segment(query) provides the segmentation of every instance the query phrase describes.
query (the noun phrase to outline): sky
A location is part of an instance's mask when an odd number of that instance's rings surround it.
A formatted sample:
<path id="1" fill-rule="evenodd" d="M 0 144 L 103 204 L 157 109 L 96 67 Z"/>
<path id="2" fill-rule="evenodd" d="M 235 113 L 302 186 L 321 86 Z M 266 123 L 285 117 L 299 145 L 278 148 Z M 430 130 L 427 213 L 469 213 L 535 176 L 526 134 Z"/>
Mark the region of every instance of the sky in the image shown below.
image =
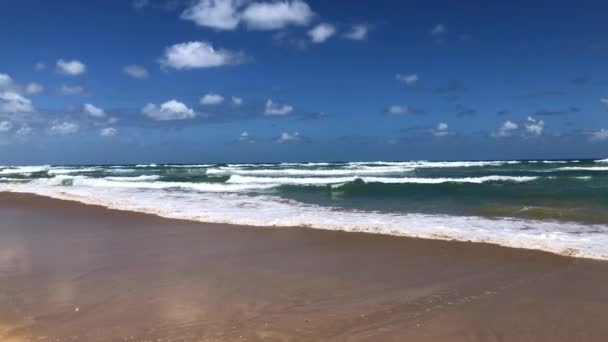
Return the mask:
<path id="1" fill-rule="evenodd" d="M 483 1 L 331 0 L 89 0 L 1 0 L 0 13 L 0 164 L 73 164 L 259 162 L 385 160 L 473 160 L 599 158 L 608 157 L 608 4 L 604 1 Z"/>

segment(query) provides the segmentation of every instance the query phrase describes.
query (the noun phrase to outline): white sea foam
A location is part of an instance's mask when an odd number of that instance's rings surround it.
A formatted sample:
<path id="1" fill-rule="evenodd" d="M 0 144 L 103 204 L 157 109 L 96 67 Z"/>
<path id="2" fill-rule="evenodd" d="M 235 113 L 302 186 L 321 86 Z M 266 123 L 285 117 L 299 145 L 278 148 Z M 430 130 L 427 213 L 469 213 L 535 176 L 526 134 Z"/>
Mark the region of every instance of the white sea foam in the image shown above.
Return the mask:
<path id="1" fill-rule="evenodd" d="M 101 170 L 101 168 L 99 167 L 82 168 L 78 167 L 74 167 L 72 168 L 52 168 L 47 171 L 49 174 L 60 175 L 76 173 L 81 173 L 96 172 Z"/>
<path id="2" fill-rule="evenodd" d="M 289 177 L 258 177 L 234 175 L 228 179 L 227 183 L 234 184 L 264 184 L 287 185 L 317 185 L 340 184 L 351 182 L 358 180 L 369 183 L 405 184 L 403 183 L 426 184 L 457 183 L 477 183 L 477 184 L 489 182 L 527 182 L 536 180 L 539 177 L 533 177 L 499 176 L 495 175 L 491 176 L 459 178 L 439 178 L 393 177 L 359 177 L 355 176 L 347 177 L 305 177 L 301 178 Z"/>
<path id="3" fill-rule="evenodd" d="M 608 163 L 608 158 L 605 159 L 595 160 L 596 163 Z"/>
<path id="4" fill-rule="evenodd" d="M 567 171 L 608 171 L 608 167 L 601 166 L 598 166 L 594 167 L 565 167 L 559 168 L 556 170 Z"/>
<path id="5" fill-rule="evenodd" d="M 142 176 L 124 177 L 107 177 L 103 178 L 103 179 L 111 181 L 124 182 L 132 182 L 151 181 L 155 181 L 161 178 L 160 176 L 154 175 L 140 175 Z"/>
<path id="6" fill-rule="evenodd" d="M 492 243 L 512 247 L 542 250 L 565 255 L 602 259 L 608 259 L 608 225 L 589 225 L 567 222 L 524 220 L 511 218 L 492 219 L 473 216 L 460 216 L 409 214 L 395 214 L 339 210 L 335 208 L 307 205 L 271 196 L 249 196 L 233 194 L 217 194 L 182 192 L 170 192 L 160 189 L 140 190 L 129 187 L 99 187 L 81 186 L 61 187 L 31 183 L 27 184 L 0 184 L 0 191 L 28 192 L 55 198 L 80 201 L 84 203 L 102 205 L 110 208 L 155 214 L 164 217 L 209 222 L 259 226 L 304 226 L 313 228 L 363 232 L 426 238 Z M 120 182 L 125 185 L 132 182 Z"/>
<path id="7" fill-rule="evenodd" d="M 434 161 L 417 161 L 395 162 L 388 162 L 379 161 L 375 162 L 358 162 L 348 163 L 351 165 L 392 165 L 415 168 L 452 168 L 473 167 L 496 166 L 518 164 L 522 162 L 518 161 Z"/>
<path id="8" fill-rule="evenodd" d="M 70 187 L 99 188 L 125 188 L 146 190 L 161 189 L 176 189 L 206 192 L 237 192 L 272 188 L 275 185 L 269 184 L 237 184 L 215 183 L 168 182 L 154 181 L 147 176 L 133 177 L 121 177 L 93 178 L 82 176 L 58 176 L 51 178 L 44 178 L 32 180 L 29 184 L 33 186 L 53 186 L 62 189 L 66 189 Z"/>
<path id="9" fill-rule="evenodd" d="M 406 168 L 399 166 L 387 166 L 385 167 L 361 167 L 346 169 L 269 169 L 243 169 L 231 167 L 223 167 L 207 169 L 206 173 L 210 175 L 257 175 L 261 176 L 265 175 L 272 176 L 338 176 L 361 175 L 384 174 L 400 174 L 409 172 L 415 170 L 412 168 Z"/>
<path id="10" fill-rule="evenodd" d="M 50 169 L 50 165 L 45 165 L 43 166 L 20 166 L 10 167 L 0 170 L 0 175 L 17 174 L 22 174 L 26 175 L 37 172 L 41 172 L 46 171 Z"/>

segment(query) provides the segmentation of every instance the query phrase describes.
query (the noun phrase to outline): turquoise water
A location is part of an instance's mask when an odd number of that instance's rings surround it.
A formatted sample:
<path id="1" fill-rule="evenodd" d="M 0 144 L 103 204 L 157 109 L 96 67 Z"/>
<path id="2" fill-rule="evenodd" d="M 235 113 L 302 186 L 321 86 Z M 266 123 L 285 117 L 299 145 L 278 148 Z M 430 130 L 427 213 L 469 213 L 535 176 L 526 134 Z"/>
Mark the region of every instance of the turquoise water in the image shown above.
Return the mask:
<path id="1" fill-rule="evenodd" d="M 512 243 L 513 239 L 521 239 L 524 232 L 565 235 L 567 241 L 558 240 L 555 246 L 535 248 L 585 256 L 591 253 L 608 253 L 587 240 L 591 238 L 608 239 L 608 160 L 562 160 L 556 161 L 352 162 L 346 163 L 220 164 L 182 165 L 123 165 L 37 166 L 0 167 L 0 190 L 31 192 L 59 198 L 67 198 L 123 209 L 150 212 L 165 216 L 219 222 L 285 226 L 300 225 L 329 229 L 359 230 L 398 235 L 423 236 L 432 234 L 436 237 L 475 240 L 520 246 L 522 242 Z M 483 232 L 467 229 L 466 225 L 493 225 L 502 229 L 482 228 Z M 543 243 L 551 243 L 552 236 Z"/>

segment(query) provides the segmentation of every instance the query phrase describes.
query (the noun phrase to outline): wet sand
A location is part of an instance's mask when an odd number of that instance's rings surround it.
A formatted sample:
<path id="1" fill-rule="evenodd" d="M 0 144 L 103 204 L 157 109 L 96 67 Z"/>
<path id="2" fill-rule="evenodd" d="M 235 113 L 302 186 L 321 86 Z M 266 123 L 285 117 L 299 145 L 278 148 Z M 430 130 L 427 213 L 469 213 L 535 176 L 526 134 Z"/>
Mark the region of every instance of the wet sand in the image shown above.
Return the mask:
<path id="1" fill-rule="evenodd" d="M 254 228 L 173 220 L 27 195 L 0 193 L 0 341 L 377 341 L 608 341 L 608 262 L 564 257 L 541 252 L 498 247 L 492 245 L 425 240 L 357 233 L 348 233 L 297 228 Z"/>

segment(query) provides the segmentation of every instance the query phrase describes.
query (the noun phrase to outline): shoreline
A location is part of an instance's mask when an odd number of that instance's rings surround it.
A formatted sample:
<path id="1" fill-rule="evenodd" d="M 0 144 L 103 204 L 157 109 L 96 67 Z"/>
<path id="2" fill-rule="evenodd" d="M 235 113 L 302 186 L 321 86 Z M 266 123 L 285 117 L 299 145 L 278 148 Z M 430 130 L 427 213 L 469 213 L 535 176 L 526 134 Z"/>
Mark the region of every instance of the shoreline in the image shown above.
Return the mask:
<path id="1" fill-rule="evenodd" d="M 484 244 L 313 229 L 235 226 L 178 220 L 26 194 L 0 193 L 0 309 L 0 339 L 8 341 L 51 340 L 86 340 L 111 341 L 127 339 L 172 341 L 211 340 L 337 340 L 376 340 L 455 341 L 476 340 L 603 341 L 608 332 L 603 319 L 608 313 L 608 295 L 604 289 L 608 279 L 608 262 L 597 260 L 565 257 L 546 252 Z"/>
<path id="2" fill-rule="evenodd" d="M 572 248 L 554 249 L 543 246 L 543 248 L 537 247 L 530 247 L 518 245 L 509 245 L 496 241 L 488 241 L 484 239 L 476 242 L 473 238 L 467 239 L 454 237 L 444 233 L 439 232 L 431 235 L 426 234 L 422 236 L 415 234 L 421 234 L 414 232 L 389 232 L 378 230 L 348 229 L 344 229 L 333 227 L 315 227 L 308 225 L 273 225 L 269 226 L 263 225 L 220 222 L 207 221 L 191 218 L 186 218 L 174 217 L 157 212 L 153 212 L 145 209 L 121 208 L 105 204 L 101 202 L 91 203 L 95 201 L 90 201 L 66 198 L 61 198 L 53 195 L 9 190 L 0 190 L 0 197 L 3 194 L 9 194 L 39 197 L 55 201 L 62 201 L 81 205 L 90 206 L 111 210 L 155 216 L 160 218 L 204 224 L 216 224 L 230 226 L 236 226 L 266 229 L 270 227 L 280 229 L 310 229 L 328 231 L 335 231 L 353 234 L 380 235 L 396 238 L 405 238 L 463 243 L 486 244 L 503 248 L 519 249 L 549 253 L 554 255 L 572 258 L 604 261 L 608 261 L 608 255 L 591 255 L 585 254 L 578 250 Z M 487 220 L 487 224 L 500 221 L 500 218 L 492 219 L 493 218 L 478 217 Z M 570 222 L 566 221 L 558 223 L 563 224 Z M 572 224 L 582 224 L 580 223 L 572 222 Z"/>

